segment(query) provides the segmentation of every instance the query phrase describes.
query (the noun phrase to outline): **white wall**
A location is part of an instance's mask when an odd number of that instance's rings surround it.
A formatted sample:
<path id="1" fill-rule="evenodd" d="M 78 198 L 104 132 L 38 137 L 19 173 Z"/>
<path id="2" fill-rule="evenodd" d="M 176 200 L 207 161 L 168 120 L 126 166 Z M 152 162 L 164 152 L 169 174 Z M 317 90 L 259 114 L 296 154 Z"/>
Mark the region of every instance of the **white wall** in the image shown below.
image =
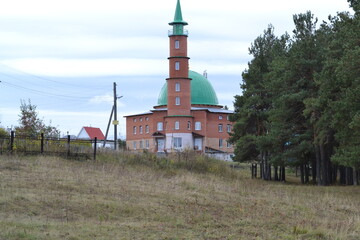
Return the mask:
<path id="1" fill-rule="evenodd" d="M 177 137 L 182 138 L 182 148 L 178 150 L 193 149 L 194 147 L 194 142 L 192 133 L 167 133 L 166 136 L 166 140 L 165 147 L 168 152 L 170 152 L 175 150 L 173 146 L 174 143 L 173 138 Z"/>

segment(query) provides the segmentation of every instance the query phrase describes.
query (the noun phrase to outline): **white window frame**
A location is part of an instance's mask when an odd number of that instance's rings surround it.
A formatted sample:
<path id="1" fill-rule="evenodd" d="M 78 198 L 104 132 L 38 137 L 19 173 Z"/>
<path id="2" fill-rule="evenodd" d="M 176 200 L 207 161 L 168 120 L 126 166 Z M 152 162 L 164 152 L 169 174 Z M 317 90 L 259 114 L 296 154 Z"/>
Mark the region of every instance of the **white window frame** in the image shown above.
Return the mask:
<path id="1" fill-rule="evenodd" d="M 182 138 L 180 137 L 174 137 L 173 139 L 174 147 L 175 149 L 182 148 Z"/>
<path id="2" fill-rule="evenodd" d="M 178 83 L 175 83 L 175 90 L 176 92 L 180 92 L 180 83 L 176 82 Z"/>
<path id="3" fill-rule="evenodd" d="M 218 124 L 218 130 L 219 132 L 223 132 L 223 124 Z"/>
<path id="4" fill-rule="evenodd" d="M 180 97 L 175 97 L 175 105 L 179 106 L 181 104 Z"/>
<path id="5" fill-rule="evenodd" d="M 180 41 L 179 40 L 175 40 L 175 49 L 180 49 Z"/>
<path id="6" fill-rule="evenodd" d="M 227 124 L 227 132 L 230 133 L 231 131 L 231 124 Z"/>
<path id="7" fill-rule="evenodd" d="M 218 119 L 221 120 L 223 119 L 222 115 L 219 115 Z"/>
<path id="8" fill-rule="evenodd" d="M 175 63 L 175 70 L 180 70 L 180 63 L 181 62 L 177 61 Z"/>
<path id="9" fill-rule="evenodd" d="M 219 148 L 223 148 L 223 139 L 219 139 Z"/>
<path id="10" fill-rule="evenodd" d="M 136 135 L 137 133 L 137 127 L 135 125 L 133 128 L 133 134 Z"/>
<path id="11" fill-rule="evenodd" d="M 180 122 L 179 121 L 175 121 L 175 130 L 179 130 L 180 128 Z"/>
<path id="12" fill-rule="evenodd" d="M 145 128 L 145 132 L 148 133 L 149 133 L 149 125 L 146 125 Z"/>
<path id="13" fill-rule="evenodd" d="M 201 122 L 195 122 L 195 130 L 201 130 Z"/>
<path id="14" fill-rule="evenodd" d="M 191 130 L 191 122 L 189 120 L 187 124 L 187 129 L 190 130 Z"/>
<path id="15" fill-rule="evenodd" d="M 158 122 L 157 125 L 157 131 L 163 131 L 163 122 Z"/>
<path id="16" fill-rule="evenodd" d="M 133 143 L 133 149 L 136 150 L 137 148 L 137 142 L 135 140 Z"/>
<path id="17" fill-rule="evenodd" d="M 149 140 L 145 140 L 145 148 L 148 149 L 149 149 Z"/>
<path id="18" fill-rule="evenodd" d="M 139 126 L 139 133 L 142 134 L 143 134 L 143 127 L 141 126 Z"/>

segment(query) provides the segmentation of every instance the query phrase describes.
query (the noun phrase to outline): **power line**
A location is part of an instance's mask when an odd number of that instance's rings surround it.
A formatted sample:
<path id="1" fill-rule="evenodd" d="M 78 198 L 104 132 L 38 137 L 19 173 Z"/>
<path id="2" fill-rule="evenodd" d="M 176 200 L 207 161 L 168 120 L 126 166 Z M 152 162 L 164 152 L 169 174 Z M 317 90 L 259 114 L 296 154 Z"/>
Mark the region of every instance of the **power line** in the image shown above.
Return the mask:
<path id="1" fill-rule="evenodd" d="M 42 91 L 29 88 L 21 86 L 4 81 L 2 81 L 0 82 L 11 87 L 18 89 L 30 91 L 36 94 L 42 95 L 45 96 L 59 97 L 63 98 L 80 99 L 87 99 L 90 97 L 79 97 L 66 95 L 50 93 Z"/>
<path id="2" fill-rule="evenodd" d="M 16 69 L 2 63 L 0 63 L 0 65 L 2 65 L 14 72 L 16 73 L 20 73 L 24 75 L 30 76 L 41 80 L 56 83 L 61 85 L 68 86 L 79 87 L 84 88 L 84 86 L 82 86 L 70 83 L 66 83 L 50 79 L 42 77 L 32 74 Z M 2 73 L 0 73 L 6 75 L 10 77 L 15 78 L 15 77 Z"/>

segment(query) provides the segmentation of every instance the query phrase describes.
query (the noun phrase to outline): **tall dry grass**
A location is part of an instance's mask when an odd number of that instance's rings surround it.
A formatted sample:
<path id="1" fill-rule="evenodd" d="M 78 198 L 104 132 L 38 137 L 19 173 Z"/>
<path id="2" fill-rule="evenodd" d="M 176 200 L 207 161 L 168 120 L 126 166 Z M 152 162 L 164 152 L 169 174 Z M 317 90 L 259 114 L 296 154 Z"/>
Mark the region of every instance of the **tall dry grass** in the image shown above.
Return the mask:
<path id="1" fill-rule="evenodd" d="M 184 239 L 360 239 L 360 226 L 359 187 L 320 187 L 278 183 L 249 179 L 248 170 L 232 170 L 221 162 L 189 155 L 188 160 L 200 161 L 199 165 L 193 162 L 186 163 L 184 157 L 174 155 L 167 159 L 155 157 L 151 155 L 114 155 L 106 153 L 96 161 L 72 161 L 56 158 L 35 157 L 25 158 L 12 158 L 0 156 L 0 239 Z M 206 171 L 195 166 L 205 166 Z"/>

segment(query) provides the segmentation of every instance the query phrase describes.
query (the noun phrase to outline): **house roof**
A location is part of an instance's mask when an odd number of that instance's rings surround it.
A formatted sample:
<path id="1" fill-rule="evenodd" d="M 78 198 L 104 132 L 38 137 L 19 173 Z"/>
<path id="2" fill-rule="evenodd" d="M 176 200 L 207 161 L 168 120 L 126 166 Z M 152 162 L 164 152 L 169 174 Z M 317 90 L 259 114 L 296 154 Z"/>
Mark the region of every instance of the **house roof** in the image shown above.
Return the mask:
<path id="1" fill-rule="evenodd" d="M 105 137 L 100 128 L 88 127 L 83 127 L 83 128 L 86 132 L 89 135 L 90 139 L 95 139 L 95 137 L 99 140 L 104 140 L 105 138 Z"/>

